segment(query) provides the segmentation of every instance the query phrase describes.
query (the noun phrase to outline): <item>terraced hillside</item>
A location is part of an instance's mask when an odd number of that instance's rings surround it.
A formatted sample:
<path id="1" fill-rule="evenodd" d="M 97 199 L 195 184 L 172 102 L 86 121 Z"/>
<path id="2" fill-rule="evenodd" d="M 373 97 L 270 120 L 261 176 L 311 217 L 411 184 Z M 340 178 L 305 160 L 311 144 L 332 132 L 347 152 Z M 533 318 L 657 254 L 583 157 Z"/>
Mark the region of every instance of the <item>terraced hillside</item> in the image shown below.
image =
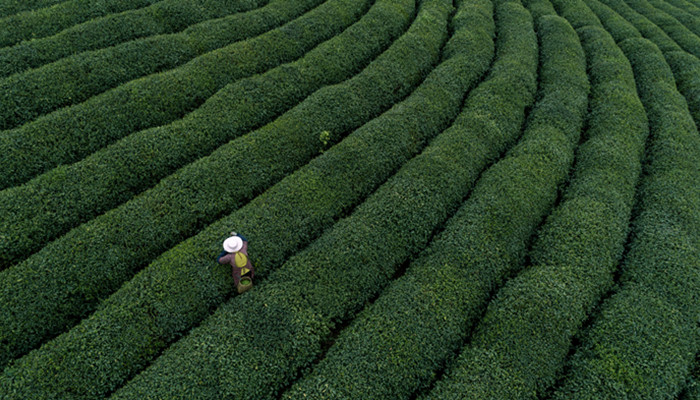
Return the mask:
<path id="1" fill-rule="evenodd" d="M 700 0 L 0 0 L 0 399 L 611 399 L 700 400 Z M 253 290 L 237 295 L 230 268 L 215 261 L 231 230 L 245 235 L 256 274 Z"/>

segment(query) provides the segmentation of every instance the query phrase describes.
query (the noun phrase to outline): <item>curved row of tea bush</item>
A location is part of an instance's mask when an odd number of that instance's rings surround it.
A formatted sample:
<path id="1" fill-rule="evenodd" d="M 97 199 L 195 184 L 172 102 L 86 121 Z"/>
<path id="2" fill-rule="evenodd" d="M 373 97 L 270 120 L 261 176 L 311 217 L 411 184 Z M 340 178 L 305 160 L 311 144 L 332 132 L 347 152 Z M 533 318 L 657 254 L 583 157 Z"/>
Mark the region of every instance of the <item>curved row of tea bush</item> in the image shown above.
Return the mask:
<path id="1" fill-rule="evenodd" d="M 224 86 L 241 78 L 259 73 L 298 58 L 322 42 L 340 33 L 366 12 L 372 1 L 329 0 L 295 20 L 255 38 L 235 43 L 201 56 L 176 69 L 138 79 L 91 98 L 83 103 L 61 109 L 11 131 L 0 134 L 0 152 L 4 157 L 0 158 L 0 188 L 17 185 L 58 165 L 77 161 L 91 153 L 135 131 L 169 123 L 182 117 L 199 106 Z"/>
<path id="2" fill-rule="evenodd" d="M 673 72 L 678 90 L 685 98 L 696 125 L 700 125 L 700 59 L 684 51 L 664 32 L 650 21 L 630 8 L 618 3 L 616 11 L 596 0 L 586 0 L 589 7 L 597 14 L 601 21 L 618 43 L 628 38 L 641 37 L 640 32 L 660 48 Z M 623 12 L 624 18 L 616 12 Z"/>
<path id="3" fill-rule="evenodd" d="M 659 27 L 681 47 L 686 51 L 700 58 L 700 38 L 673 17 L 662 11 L 655 8 L 645 0 L 624 0 L 630 7 Z M 602 0 L 606 2 L 611 0 Z"/>
<path id="4" fill-rule="evenodd" d="M 334 38 L 321 44 L 293 63 L 281 65 L 263 74 L 244 79 L 228 85 L 183 119 L 168 125 L 137 132 L 73 164 L 58 167 L 39 176 L 21 186 L 0 191 L 0 231 L 4 238 L 0 243 L 0 261 L 7 265 L 28 257 L 42 245 L 80 224 L 126 201 L 141 191 L 152 186 L 179 167 L 208 154 L 223 143 L 270 121 L 322 86 L 339 82 L 359 71 L 406 29 L 410 22 L 411 13 L 381 2 L 358 23 Z M 43 196 L 36 196 L 37 191 L 43 192 Z"/>
<path id="5" fill-rule="evenodd" d="M 598 16 L 617 42 L 634 37 L 641 37 L 640 32 L 648 39 L 655 43 L 662 51 L 666 60 L 673 72 L 678 90 L 685 98 L 696 125 L 700 125 L 700 66 L 700 59 L 684 51 L 662 30 L 646 18 L 630 8 L 623 2 L 610 3 L 615 6 L 615 10 L 596 0 L 586 0 L 587 4 Z"/>
<path id="6" fill-rule="evenodd" d="M 575 30 L 588 26 L 601 26 L 600 22 L 594 14 L 590 13 L 590 9 L 582 1 L 550 0 L 550 2 L 560 16 L 566 19 Z"/>
<path id="7" fill-rule="evenodd" d="M 463 53 L 441 64 L 409 98 L 359 129 L 306 166 L 289 176 L 244 207 L 163 255 L 103 303 L 99 310 L 75 328 L 26 356 L 8 369 L 14 380 L 20 379 L 53 394 L 82 393 L 86 390 L 109 392 L 142 369 L 173 340 L 200 322 L 210 310 L 230 295 L 233 288 L 228 267 L 213 268 L 212 255 L 217 253 L 224 234 L 233 226 L 251 240 L 250 253 L 255 255 L 256 280 L 275 269 L 290 255 L 318 236 L 345 212 L 369 194 L 404 162 L 419 152 L 427 140 L 449 124 L 461 107 L 464 93 L 488 67 L 493 45 L 487 33 L 473 50 L 463 49 Z M 417 18 L 440 15 L 446 20 L 451 8 L 443 6 L 440 10 L 424 9 Z M 48 374 L 36 365 L 60 365 L 58 374 Z M 129 310 L 131 324 L 126 326 L 121 322 L 125 310 Z M 157 310 L 157 318 L 152 317 L 152 310 Z M 432 26 L 439 23 L 431 18 Z"/>
<path id="8" fill-rule="evenodd" d="M 80 52 L 104 48 L 139 38 L 148 36 L 178 32 L 191 25 L 211 19 L 223 17 L 238 12 L 246 11 L 261 7 L 270 0 L 164 0 L 147 7 L 94 19 L 64 30 L 52 36 L 21 42 L 13 46 L 0 48 L 0 65 L 3 65 L 2 70 L 23 70 L 40 66 Z"/>
<path id="9" fill-rule="evenodd" d="M 456 391 L 466 398 L 538 399 L 556 382 L 557 375 L 563 369 L 573 338 L 602 296 L 613 287 L 616 270 L 624 249 L 648 128 L 645 111 L 637 95 L 633 73 L 628 61 L 610 36 L 602 28 L 588 26 L 577 31 L 586 52 L 592 84 L 590 112 L 584 142 L 578 147 L 574 173 L 560 203 L 540 230 L 529 257 L 531 264 L 526 270 L 506 283 L 492 301 L 450 376 L 452 393 Z"/>
<path id="10" fill-rule="evenodd" d="M 542 17 L 537 24 L 540 41 L 540 91 L 523 138 L 516 148 L 484 175 L 461 212 L 447 223 L 447 227 L 423 255 L 409 267 L 405 275 L 392 283 L 374 304 L 357 317 L 350 327 L 341 333 L 325 357 L 306 378 L 296 384 L 283 397 L 287 399 L 359 399 L 370 393 L 373 399 L 408 399 L 414 392 L 426 389 L 451 355 L 459 349 L 470 326 L 475 323 L 491 290 L 522 262 L 529 236 L 554 200 L 558 184 L 566 177 L 566 164 L 571 161 L 586 111 L 588 88 L 585 60 L 575 32 L 561 19 Z M 490 252 L 485 259 L 479 253 L 488 247 L 505 248 L 502 252 Z M 500 218 L 515 209 L 517 214 L 508 222 Z M 463 160 L 471 157 L 468 151 L 459 155 Z M 557 143 L 544 145 L 550 139 Z M 472 146 L 459 146 L 465 151 Z M 500 228 L 488 228 L 492 223 Z M 546 153 L 558 154 L 547 158 Z"/>
<path id="11" fill-rule="evenodd" d="M 639 38 L 643 37 L 640 31 L 629 22 L 623 18 L 613 9 L 597 0 L 584 0 L 584 2 L 589 9 L 589 11 L 594 13 L 598 19 L 600 23 L 594 26 L 603 27 L 613 38 L 618 43 L 628 38 Z M 646 31 L 649 38 L 656 36 L 663 45 L 659 45 L 659 47 L 665 46 L 673 51 L 682 51 L 682 49 L 674 42 L 660 29 L 646 20 L 651 26 Z"/>
<path id="12" fill-rule="evenodd" d="M 633 398 L 657 399 L 676 398 L 689 375 L 698 350 L 697 317 L 700 313 L 700 230 L 692 228 L 700 226 L 700 168 L 697 161 L 700 156 L 700 136 L 688 112 L 683 97 L 676 91 L 672 73 L 658 48 L 646 39 L 631 38 L 619 43 L 634 68 L 638 91 L 647 111 L 650 128 L 650 139 L 644 173 L 638 197 L 637 213 L 632 226 L 632 237 L 623 266 L 618 290 L 602 304 L 600 313 L 593 319 L 590 329 L 583 335 L 580 346 L 571 359 L 567 374 L 553 398 L 608 399 Z"/>
<path id="13" fill-rule="evenodd" d="M 534 21 L 536 21 L 536 26 L 541 23 L 540 18 L 547 16 L 557 16 L 556 12 L 549 0 L 526 0 L 522 1 L 523 5 L 531 12 Z M 578 43 L 576 47 L 580 47 L 580 43 Z M 542 42 L 542 38 L 539 38 L 540 42 Z M 538 36 L 540 33 L 538 30 Z"/>
<path id="14" fill-rule="evenodd" d="M 414 5 L 405 3 L 403 9 L 392 3 L 381 2 L 377 4 L 358 22 L 344 32 L 314 49 L 295 62 L 277 67 L 261 75 L 247 78 L 227 86 L 182 120 L 170 125 L 137 132 L 73 165 L 58 167 L 21 186 L 0 191 L 0 231 L 4 239 L 0 243 L 0 259 L 8 265 L 28 257 L 40 247 L 83 222 L 126 201 L 139 192 L 150 187 L 182 165 L 208 154 L 221 144 L 270 121 L 322 86 L 340 82 L 363 68 L 410 25 Z M 153 149 L 159 146 L 163 148 L 156 153 Z M 188 231 L 183 225 L 178 231 Z"/>
<path id="15" fill-rule="evenodd" d="M 678 91 L 685 97 L 690 113 L 697 126 L 700 126 L 700 59 L 685 52 L 680 51 L 664 53 L 667 62 L 671 68 L 675 79 Z"/>
<path id="16" fill-rule="evenodd" d="M 114 395 L 113 399 L 136 398 L 206 398 L 210 396 L 243 399 L 260 399 L 273 397 L 284 387 L 296 379 L 300 369 L 308 367 L 321 353 L 322 343 L 328 341 L 333 325 L 349 318 L 382 289 L 406 260 L 425 246 L 436 229 L 457 207 L 484 166 L 495 158 L 517 138 L 526 108 L 534 99 L 537 53 L 536 40 L 526 11 L 510 3 L 498 5 L 498 58 L 487 81 L 471 92 L 466 104 L 467 112 L 460 113 L 454 126 L 434 139 L 424 152 L 406 164 L 348 217 L 338 222 L 302 252 L 298 253 L 253 290 L 228 302 L 184 339 L 174 344 L 147 369 Z M 247 371 L 245 385 L 236 384 L 241 369 Z M 208 354 L 206 358 L 198 357 L 200 349 Z M 496 86 L 495 81 L 509 85 Z"/>
<path id="17" fill-rule="evenodd" d="M 145 7 L 162 0 L 112 0 L 108 2 L 103 2 L 79 0 L 67 0 L 53 6 L 29 11 L 0 18 L 0 26 L 4 26 L 0 33 L 0 47 L 10 46 L 22 41 L 39 38 L 54 34 L 62 30 L 83 22 L 110 14 Z"/>
<path id="18" fill-rule="evenodd" d="M 0 325 L 8 334 L 1 354 L 21 355 L 46 339 L 61 332 L 77 322 L 75 316 L 84 316 L 95 309 L 100 299 L 114 292 L 143 265 L 223 214 L 235 209 L 307 162 L 319 153 L 321 145 L 319 134 L 325 130 L 333 133 L 329 140 L 334 141 L 378 115 L 408 94 L 424 77 L 436 61 L 445 36 L 436 20 L 424 18 L 377 59 L 351 80 L 319 90 L 296 107 L 268 125 L 221 147 L 211 155 L 191 164 L 160 182 L 157 186 L 125 204 L 71 231 L 23 262 L 0 273 L 0 300 L 6 305 L 0 312 Z M 412 18 L 415 5 L 414 0 L 384 0 L 378 13 L 384 18 Z M 236 172 L 235 184 L 225 184 L 221 177 L 229 176 L 232 170 Z M 110 248 L 108 255 L 94 251 L 101 247 Z M 366 35 L 344 39 L 362 41 Z M 43 293 L 47 296 L 36 298 L 36 293 Z"/>
<path id="19" fill-rule="evenodd" d="M 0 101 L 4 105 L 0 110 L 0 127 L 12 128 L 59 108 L 78 103 L 132 79 L 173 68 L 203 54 L 237 41 L 256 36 L 296 18 L 320 4 L 324 0 L 307 0 L 293 2 L 274 0 L 269 4 L 256 10 L 202 23 L 180 33 L 153 37 L 129 42 L 116 46 L 68 57 L 54 63 L 0 80 Z"/>
<path id="20" fill-rule="evenodd" d="M 0 3 L 0 16 L 6 16 L 18 13 L 25 11 L 30 11 L 50 6 L 57 3 L 60 3 L 67 0 L 2 0 Z"/>
<path id="21" fill-rule="evenodd" d="M 685 11 L 696 17 L 700 17 L 700 7 L 686 0 L 667 0 L 667 3 L 671 4 L 677 8 Z"/>
<path id="22" fill-rule="evenodd" d="M 364 33 L 355 27 L 353 32 L 344 35 L 365 36 L 374 47 L 362 45 L 344 48 L 336 40 L 323 44 L 292 65 L 282 65 L 262 75 L 239 81 L 223 89 L 209 99 L 198 109 L 171 125 L 138 132 L 74 164 L 58 167 L 35 178 L 24 185 L 0 191 L 0 269 L 29 256 L 42 245 L 77 225 L 125 201 L 143 189 L 151 186 L 178 167 L 213 150 L 221 143 L 267 122 L 302 98 L 325 84 L 337 83 L 363 67 L 379 50 L 376 46 L 386 47 L 408 24 L 407 14 L 380 25 L 382 15 L 373 15 L 375 30 Z M 154 155 L 153 147 L 163 147 Z M 44 195 L 36 196 L 38 190 Z"/>
<path id="23" fill-rule="evenodd" d="M 606 30 L 610 22 L 608 21 L 615 21 L 616 28 L 611 28 L 610 33 L 618 43 L 627 38 L 638 37 L 631 29 L 620 30 L 619 25 L 630 25 L 640 33 L 642 37 L 652 41 L 664 52 L 673 51 L 683 51 L 683 49 L 658 26 L 642 15 L 633 9 L 623 0 L 586 0 L 586 2 L 593 11 L 606 21 Z M 621 37 L 622 32 L 627 36 Z"/>
<path id="24" fill-rule="evenodd" d="M 680 9 L 671 4 L 667 1 L 651 0 L 647 0 L 649 5 L 675 19 L 697 36 L 700 35 L 700 20 L 689 12 L 683 9 Z"/>

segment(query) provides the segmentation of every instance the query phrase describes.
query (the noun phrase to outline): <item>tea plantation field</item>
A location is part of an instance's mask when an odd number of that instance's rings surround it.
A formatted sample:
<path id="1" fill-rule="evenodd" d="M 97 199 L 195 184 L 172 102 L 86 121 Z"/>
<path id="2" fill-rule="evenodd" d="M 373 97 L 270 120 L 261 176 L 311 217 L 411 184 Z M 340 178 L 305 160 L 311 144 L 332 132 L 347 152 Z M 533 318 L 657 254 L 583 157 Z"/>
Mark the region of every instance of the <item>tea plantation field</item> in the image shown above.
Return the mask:
<path id="1" fill-rule="evenodd" d="M 700 0 L 0 0 L 0 400 L 172 399 L 393 399 L 700 400 Z M 231 230 L 245 235 L 256 274 L 253 289 L 237 293 L 229 267 L 215 260 Z"/>

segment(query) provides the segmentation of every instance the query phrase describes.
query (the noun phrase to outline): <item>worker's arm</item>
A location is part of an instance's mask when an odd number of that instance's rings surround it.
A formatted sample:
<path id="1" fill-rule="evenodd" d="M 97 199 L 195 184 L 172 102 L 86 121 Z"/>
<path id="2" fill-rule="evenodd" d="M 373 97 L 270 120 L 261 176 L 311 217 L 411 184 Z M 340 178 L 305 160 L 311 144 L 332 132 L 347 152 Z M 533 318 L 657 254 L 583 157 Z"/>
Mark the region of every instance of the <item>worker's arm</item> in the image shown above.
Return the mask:
<path id="1" fill-rule="evenodd" d="M 222 263 L 221 258 L 228 254 L 225 250 L 221 250 L 223 251 L 218 255 L 217 260 L 217 262 L 221 264 L 225 264 L 226 263 L 225 261 L 223 262 Z"/>

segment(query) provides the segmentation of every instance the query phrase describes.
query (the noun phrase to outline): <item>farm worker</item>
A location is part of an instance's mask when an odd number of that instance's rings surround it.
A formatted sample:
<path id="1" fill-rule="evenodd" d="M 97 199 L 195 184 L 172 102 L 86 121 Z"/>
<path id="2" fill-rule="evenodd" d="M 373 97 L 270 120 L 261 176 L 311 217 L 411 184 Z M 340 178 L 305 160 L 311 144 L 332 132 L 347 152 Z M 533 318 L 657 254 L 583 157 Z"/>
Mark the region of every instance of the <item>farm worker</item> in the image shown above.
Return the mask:
<path id="1" fill-rule="evenodd" d="M 247 253 L 248 242 L 246 238 L 241 235 L 232 232 L 230 237 L 223 242 L 223 250 L 217 258 L 217 261 L 221 264 L 230 264 L 232 267 L 232 274 L 238 293 L 243 293 L 252 287 L 252 280 L 254 276 L 254 270 Z"/>

